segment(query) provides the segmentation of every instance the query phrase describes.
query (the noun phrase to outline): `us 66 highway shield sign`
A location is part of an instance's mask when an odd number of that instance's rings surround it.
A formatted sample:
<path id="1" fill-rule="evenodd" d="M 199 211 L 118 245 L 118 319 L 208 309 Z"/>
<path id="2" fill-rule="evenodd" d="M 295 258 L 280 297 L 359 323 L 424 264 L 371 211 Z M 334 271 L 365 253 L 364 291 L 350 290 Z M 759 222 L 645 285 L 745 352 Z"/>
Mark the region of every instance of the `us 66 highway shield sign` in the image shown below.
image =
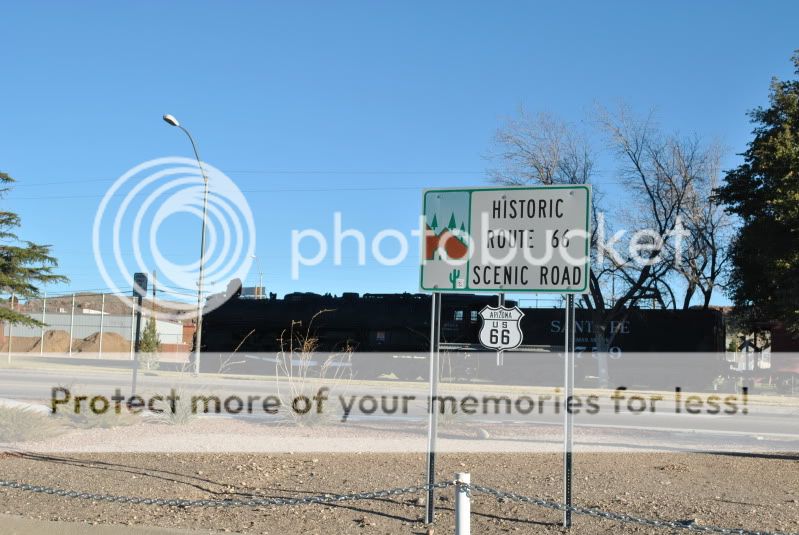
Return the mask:
<path id="1" fill-rule="evenodd" d="M 438 292 L 536 292 L 585 293 L 588 289 L 590 258 L 590 225 L 591 187 L 587 185 L 557 185 L 551 186 L 502 188 L 478 188 L 426 190 L 423 198 L 424 232 L 420 287 L 424 290 Z"/>
<path id="2" fill-rule="evenodd" d="M 482 345 L 493 350 L 502 350 L 513 349 L 521 345 L 523 338 L 520 323 L 524 313 L 517 307 L 507 308 L 486 306 L 481 311 L 482 324 L 479 333 L 479 339 Z"/>

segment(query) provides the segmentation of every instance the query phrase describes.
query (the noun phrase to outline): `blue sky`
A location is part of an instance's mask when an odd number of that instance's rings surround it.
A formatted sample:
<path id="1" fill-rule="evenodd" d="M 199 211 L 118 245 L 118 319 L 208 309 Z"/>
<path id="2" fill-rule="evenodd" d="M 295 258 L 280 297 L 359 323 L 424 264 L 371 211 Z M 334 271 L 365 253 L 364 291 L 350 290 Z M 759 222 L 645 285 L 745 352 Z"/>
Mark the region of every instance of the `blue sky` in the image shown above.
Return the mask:
<path id="1" fill-rule="evenodd" d="M 290 249 L 291 229 L 315 228 L 331 233 L 334 211 L 342 211 L 344 227 L 360 228 L 369 239 L 385 227 L 409 231 L 417 224 L 423 187 L 485 184 L 486 154 L 496 128 L 521 105 L 532 111 L 547 111 L 577 122 L 598 102 L 611 105 L 622 100 L 641 112 L 655 107 L 663 127 L 719 140 L 732 149 L 725 166 L 734 166 L 752 131 L 744 112 L 766 102 L 770 77 L 791 77 L 790 55 L 795 48 L 799 4 L 735 2 L 560 2 L 144 2 L 37 2 L 0 4 L 4 43 L 0 49 L 0 168 L 18 179 L 18 186 L 2 203 L 23 217 L 23 238 L 50 244 L 71 284 L 48 288 L 49 292 L 105 288 L 92 256 L 91 231 L 97 206 L 114 179 L 141 162 L 164 156 L 192 156 L 186 137 L 160 120 L 162 113 L 174 113 L 197 138 L 203 159 L 228 174 L 245 193 L 253 210 L 258 234 L 256 248 L 268 291 L 365 292 L 416 291 L 418 287 L 417 255 L 396 267 L 357 266 L 354 246 L 344 247 L 344 266 L 323 265 L 303 270 L 299 281 L 291 280 Z M 199 250 L 197 220 L 178 220 L 159 237 L 159 244 L 177 258 L 192 258 Z M 620 195 L 613 160 L 600 155 L 598 181 L 612 201 Z M 255 284 L 258 270 L 253 266 L 247 283 Z"/>

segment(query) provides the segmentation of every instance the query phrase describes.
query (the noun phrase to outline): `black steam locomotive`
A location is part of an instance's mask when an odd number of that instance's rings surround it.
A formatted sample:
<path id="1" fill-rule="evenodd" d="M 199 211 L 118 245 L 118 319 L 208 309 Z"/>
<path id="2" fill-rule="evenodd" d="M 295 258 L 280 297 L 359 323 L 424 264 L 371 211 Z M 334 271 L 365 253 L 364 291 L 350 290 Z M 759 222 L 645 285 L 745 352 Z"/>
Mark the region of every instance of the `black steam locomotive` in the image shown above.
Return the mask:
<path id="1" fill-rule="evenodd" d="M 337 296 L 308 293 L 289 293 L 281 300 L 271 293 L 268 299 L 243 299 L 236 294 L 204 316 L 202 370 L 210 372 L 257 373 L 274 374 L 277 353 L 288 350 L 303 337 L 314 338 L 314 351 L 321 353 L 351 352 L 347 361 L 353 376 L 360 379 L 386 378 L 411 380 L 427 378 L 431 312 L 431 297 L 425 294 L 365 294 L 347 293 Z M 667 387 L 685 383 L 686 370 L 697 386 L 706 385 L 730 368 L 723 359 L 725 333 L 721 313 L 711 310 L 632 310 L 627 311 L 610 325 L 613 335 L 608 349 L 610 373 L 615 384 Z M 479 311 L 487 305 L 497 305 L 497 297 L 492 295 L 447 294 L 443 297 L 441 317 L 442 373 L 451 379 L 485 380 L 513 384 L 557 384 L 562 381 L 563 365 L 562 355 L 564 311 L 559 309 L 525 308 L 521 325 L 525 343 L 517 350 L 506 352 L 500 357 L 478 345 Z M 598 371 L 589 310 L 576 309 L 577 382 L 590 381 Z M 689 370 L 697 360 L 697 351 L 723 355 L 711 363 L 704 356 L 696 374 Z"/>

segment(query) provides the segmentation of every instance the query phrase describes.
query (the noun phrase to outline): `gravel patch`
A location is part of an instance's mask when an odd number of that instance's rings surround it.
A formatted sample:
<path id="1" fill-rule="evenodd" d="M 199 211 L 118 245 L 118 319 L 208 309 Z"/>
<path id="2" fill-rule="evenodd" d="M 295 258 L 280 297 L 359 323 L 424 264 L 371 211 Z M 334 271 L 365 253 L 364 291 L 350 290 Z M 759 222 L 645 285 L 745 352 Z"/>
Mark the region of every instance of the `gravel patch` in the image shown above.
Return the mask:
<path id="1" fill-rule="evenodd" d="M 45 454 L 17 452 L 0 455 L 3 478 L 85 491 L 142 496 L 216 499 L 251 496 L 290 497 L 324 493 L 347 493 L 422 484 L 425 472 L 424 454 L 297 453 L 293 454 L 187 454 L 183 453 L 133 454 Z M 796 456 L 767 454 L 744 454 L 586 453 L 575 456 L 575 504 L 660 519 L 693 521 L 704 524 L 799 532 L 799 467 Z M 277 506 L 250 508 L 186 508 L 102 503 L 35 494 L 0 488 L 0 512 L 29 518 L 100 524 L 153 526 L 194 530 L 267 534 L 302 533 L 427 533 L 423 522 L 424 502 L 420 494 L 331 505 Z M 439 455 L 437 466 L 438 479 L 451 479 L 456 471 L 469 471 L 473 483 L 558 501 L 561 494 L 561 456 L 557 454 L 456 453 Z M 486 495 L 474 494 L 472 509 L 473 533 L 561 533 L 560 513 L 513 502 L 500 502 Z M 571 533 L 668 533 L 668 530 L 628 525 L 576 515 Z M 453 488 L 438 492 L 436 533 L 453 532 Z"/>

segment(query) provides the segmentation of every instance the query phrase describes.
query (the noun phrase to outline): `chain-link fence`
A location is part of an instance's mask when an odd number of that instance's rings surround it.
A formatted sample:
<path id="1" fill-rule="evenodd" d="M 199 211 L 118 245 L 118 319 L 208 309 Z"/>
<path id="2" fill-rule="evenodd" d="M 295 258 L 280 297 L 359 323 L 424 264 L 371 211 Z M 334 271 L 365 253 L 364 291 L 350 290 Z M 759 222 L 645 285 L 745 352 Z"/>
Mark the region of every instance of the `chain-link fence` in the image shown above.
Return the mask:
<path id="1" fill-rule="evenodd" d="M 7 306 L 43 324 L 43 326 L 12 325 L 7 323 L 3 325 L 0 351 L 9 355 L 21 354 L 25 355 L 60 356 L 116 360 L 133 358 L 136 323 L 136 311 L 129 300 L 118 294 L 78 292 L 70 294 L 51 296 L 21 302 L 11 299 Z M 141 334 L 147 327 L 148 320 L 154 309 L 155 328 L 160 345 L 157 357 L 161 360 L 175 362 L 186 362 L 191 348 L 194 328 L 192 324 L 185 324 L 158 317 L 158 305 L 147 302 L 140 328 Z"/>

